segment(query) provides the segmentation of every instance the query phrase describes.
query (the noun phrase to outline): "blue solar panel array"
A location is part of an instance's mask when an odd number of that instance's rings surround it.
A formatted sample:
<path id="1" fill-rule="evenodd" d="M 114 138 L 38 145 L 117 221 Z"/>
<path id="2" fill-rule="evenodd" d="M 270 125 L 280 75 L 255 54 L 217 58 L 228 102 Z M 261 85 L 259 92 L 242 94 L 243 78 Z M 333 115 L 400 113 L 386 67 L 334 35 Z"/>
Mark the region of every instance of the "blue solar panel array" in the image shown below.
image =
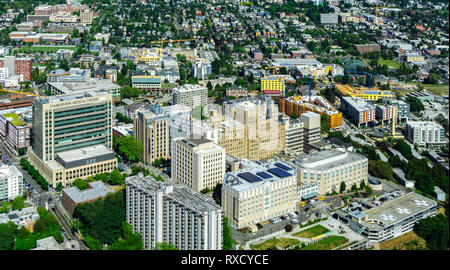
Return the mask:
<path id="1" fill-rule="evenodd" d="M 287 166 L 281 163 L 277 162 L 275 163 L 274 164 L 274 165 L 286 171 L 292 170 L 293 168 Z"/>
<path id="2" fill-rule="evenodd" d="M 270 168 L 272 169 L 268 169 L 268 173 L 269 172 L 281 178 L 292 176 L 293 175 L 279 168 Z"/>
<path id="3" fill-rule="evenodd" d="M 237 176 L 242 178 L 251 183 L 258 182 L 258 181 L 262 181 L 262 179 L 251 173 L 247 172 L 243 173 L 239 173 Z"/>
<path id="4" fill-rule="evenodd" d="M 273 176 L 265 172 L 257 172 L 256 174 L 261 177 L 265 179 L 273 178 Z"/>

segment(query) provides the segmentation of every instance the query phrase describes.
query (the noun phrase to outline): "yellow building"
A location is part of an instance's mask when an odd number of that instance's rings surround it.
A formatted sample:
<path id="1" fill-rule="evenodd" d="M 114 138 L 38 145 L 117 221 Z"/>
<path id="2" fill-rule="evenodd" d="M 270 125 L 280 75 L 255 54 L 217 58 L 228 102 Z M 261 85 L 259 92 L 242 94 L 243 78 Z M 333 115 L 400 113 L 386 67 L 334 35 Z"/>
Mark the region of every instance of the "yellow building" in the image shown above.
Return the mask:
<path id="1" fill-rule="evenodd" d="M 138 59 L 141 61 L 145 62 L 147 65 L 150 62 L 159 61 L 160 53 L 158 52 L 148 50 L 144 50 L 142 53 L 142 56 Z"/>
<path id="2" fill-rule="evenodd" d="M 283 99 L 279 99 L 279 111 L 284 113 L 288 115 L 295 114 L 299 116 L 304 113 L 309 111 L 328 116 L 327 123 L 327 127 L 330 129 L 336 129 L 342 127 L 342 113 L 337 110 L 328 103 L 323 97 L 319 96 L 312 96 L 310 101 L 308 96 L 297 96 L 295 97 L 290 97 Z"/>
<path id="3" fill-rule="evenodd" d="M 359 97 L 365 100 L 377 100 L 380 98 L 395 98 L 395 94 L 391 91 L 380 90 L 379 88 L 356 87 L 353 87 L 349 85 L 337 84 L 336 83 L 335 88 L 339 93 L 342 96 Z"/>
<path id="4" fill-rule="evenodd" d="M 265 94 L 285 94 L 285 84 L 284 79 L 276 77 L 277 76 L 267 76 L 261 79 L 261 91 Z"/>

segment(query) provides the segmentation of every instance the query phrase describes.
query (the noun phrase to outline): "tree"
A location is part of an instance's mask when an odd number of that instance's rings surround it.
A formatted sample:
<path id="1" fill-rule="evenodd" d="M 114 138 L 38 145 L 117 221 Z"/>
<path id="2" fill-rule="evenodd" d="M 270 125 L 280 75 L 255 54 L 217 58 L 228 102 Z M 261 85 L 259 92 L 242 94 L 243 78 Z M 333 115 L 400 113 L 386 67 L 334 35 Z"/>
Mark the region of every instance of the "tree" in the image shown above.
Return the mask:
<path id="1" fill-rule="evenodd" d="M 223 236 L 222 234 L 223 248 L 225 250 L 231 250 L 232 248 L 232 239 L 231 230 L 230 226 L 228 222 L 228 218 L 227 217 L 223 217 Z"/>
<path id="2" fill-rule="evenodd" d="M 105 173 L 101 173 L 96 175 L 95 174 L 95 179 L 98 180 L 100 180 L 104 182 L 105 183 L 109 182 L 108 181 L 108 175 Z"/>
<path id="3" fill-rule="evenodd" d="M 287 224 L 285 227 L 285 231 L 287 232 L 291 232 L 293 229 L 292 225 L 291 224 Z"/>
<path id="4" fill-rule="evenodd" d="M 160 243 L 156 243 L 155 248 L 155 250 L 177 250 L 179 249 L 175 246 L 171 244 L 164 242 L 158 242 Z"/>
<path id="5" fill-rule="evenodd" d="M 58 182 L 56 185 L 55 189 L 58 193 L 59 192 L 62 190 L 63 186 L 61 182 Z"/>
<path id="6" fill-rule="evenodd" d="M 44 232 L 49 229 L 48 228 L 47 225 L 43 219 L 38 219 L 35 223 L 34 228 L 34 232 L 38 233 L 43 232 Z"/>
<path id="7" fill-rule="evenodd" d="M 25 203 L 25 198 L 21 196 L 19 196 L 15 198 L 12 203 L 12 209 L 15 210 L 19 210 L 24 208 L 25 206 L 24 201 Z"/>
<path id="8" fill-rule="evenodd" d="M 122 176 L 117 168 L 115 168 L 110 174 L 110 181 L 112 185 L 122 185 L 124 184 L 124 180 Z"/>
<path id="9" fill-rule="evenodd" d="M 373 194 L 373 190 L 370 186 L 366 186 L 365 189 L 366 194 L 370 196 Z"/>
<path id="10" fill-rule="evenodd" d="M 391 180 L 391 181 L 394 180 L 393 176 L 393 172 L 391 166 L 386 162 L 381 161 L 383 160 L 369 160 L 369 173 L 374 176 L 379 178 Z"/>
<path id="11" fill-rule="evenodd" d="M 25 239 L 25 238 L 29 237 L 30 233 L 30 232 L 25 226 L 21 226 L 18 231 L 17 236 L 18 238 Z"/>
<path id="12" fill-rule="evenodd" d="M 415 97 L 409 96 L 406 98 L 406 102 L 410 104 L 410 108 L 411 112 L 419 112 L 424 110 L 425 108 L 423 104 L 420 99 L 419 99 Z"/>
<path id="13" fill-rule="evenodd" d="M 8 213 L 10 210 L 8 202 L 2 202 L 2 207 L 0 209 L 0 213 Z"/>
<path id="14" fill-rule="evenodd" d="M 437 216 L 422 219 L 414 226 L 414 230 L 418 235 L 426 240 L 426 244 L 429 249 L 434 250 L 449 250 L 449 219 L 442 214 L 438 214 Z"/>
<path id="15" fill-rule="evenodd" d="M 215 187 L 213 193 L 213 197 L 217 204 L 220 205 L 221 205 L 221 194 L 222 184 L 218 183 Z"/>
<path id="16" fill-rule="evenodd" d="M 93 246 L 97 247 L 98 243 L 111 245 L 118 240 L 122 232 L 122 224 L 125 219 L 125 204 L 124 191 L 120 190 L 113 193 L 108 193 L 105 198 L 100 198 L 95 201 L 77 205 L 74 211 L 73 217 L 80 220 L 80 229 L 86 241 L 86 234 L 91 237 L 89 241 Z"/>
<path id="17" fill-rule="evenodd" d="M 59 67 L 60 68 L 66 71 L 70 70 L 70 68 L 68 64 L 68 61 L 66 60 L 64 60 L 60 62 Z"/>
<path id="18" fill-rule="evenodd" d="M 115 118 L 121 122 L 125 123 L 126 124 L 131 124 L 133 123 L 133 119 L 130 118 L 126 116 L 119 112 L 117 112 Z"/>
<path id="19" fill-rule="evenodd" d="M 412 156 L 412 151 L 410 145 L 403 140 L 399 140 L 394 146 L 393 148 L 398 150 L 406 159 L 410 159 Z"/>
<path id="20" fill-rule="evenodd" d="M 78 178 L 74 180 L 73 185 L 77 187 L 80 191 L 85 190 L 89 188 L 89 184 L 87 182 L 80 178 Z"/>
<path id="21" fill-rule="evenodd" d="M 109 250 L 141 250 L 143 247 L 142 237 L 140 233 L 134 232 L 133 233 L 132 227 L 131 225 L 124 221 L 122 224 L 122 234 L 121 239 L 118 240 L 108 247 Z"/>
<path id="22" fill-rule="evenodd" d="M 342 181 L 340 185 L 340 193 L 343 193 L 346 189 L 346 185 L 344 181 Z"/>
<path id="23" fill-rule="evenodd" d="M 114 139 L 114 147 L 119 154 L 130 161 L 138 162 L 142 160 L 142 156 L 141 155 L 143 150 L 143 146 L 141 142 L 137 141 L 135 137 L 133 136 L 123 136 L 118 139 Z"/>
<path id="24" fill-rule="evenodd" d="M 0 250 L 12 250 L 14 247 L 14 241 L 16 237 L 16 235 L 18 231 L 18 226 L 11 221 L 10 221 L 6 223 L 0 223 Z"/>

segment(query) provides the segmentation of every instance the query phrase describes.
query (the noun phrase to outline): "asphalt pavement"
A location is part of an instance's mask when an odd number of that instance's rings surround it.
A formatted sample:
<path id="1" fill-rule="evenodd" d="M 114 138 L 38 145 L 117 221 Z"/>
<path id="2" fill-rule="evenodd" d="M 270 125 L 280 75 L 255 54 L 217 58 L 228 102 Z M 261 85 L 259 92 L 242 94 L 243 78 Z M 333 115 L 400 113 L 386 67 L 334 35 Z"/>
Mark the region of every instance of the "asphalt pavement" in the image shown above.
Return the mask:
<path id="1" fill-rule="evenodd" d="M 33 203 L 38 206 L 46 206 L 46 202 L 50 211 L 56 216 L 63 228 L 65 232 L 64 236 L 68 240 L 74 240 L 79 241 L 81 250 L 87 250 L 87 248 L 81 240 L 75 235 L 71 234 L 71 226 L 65 217 L 55 205 L 59 203 L 60 197 L 56 194 L 50 191 L 44 191 L 36 181 L 30 176 L 26 170 L 24 170 L 20 164 L 18 156 L 12 153 L 8 146 L 5 145 L 3 141 L 0 140 L 0 150 L 10 164 L 15 165 L 18 170 L 23 174 L 24 184 L 29 184 L 32 188 L 28 191 L 30 191 L 30 198 Z"/>

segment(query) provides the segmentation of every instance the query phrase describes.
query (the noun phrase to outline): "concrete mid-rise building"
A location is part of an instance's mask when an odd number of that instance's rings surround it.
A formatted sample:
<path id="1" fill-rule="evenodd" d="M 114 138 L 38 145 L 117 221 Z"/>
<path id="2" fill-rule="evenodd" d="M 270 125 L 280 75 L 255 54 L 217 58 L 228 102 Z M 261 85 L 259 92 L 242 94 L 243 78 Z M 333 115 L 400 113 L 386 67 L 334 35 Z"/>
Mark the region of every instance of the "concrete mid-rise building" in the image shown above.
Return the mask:
<path id="1" fill-rule="evenodd" d="M 288 119 L 283 119 L 283 123 L 285 127 L 285 147 L 284 151 L 288 154 L 298 155 L 303 153 L 304 149 L 304 122 L 300 120 L 292 121 Z"/>
<path id="2" fill-rule="evenodd" d="M 412 144 L 416 144 L 419 146 L 430 148 L 438 148 L 446 143 L 445 138 L 445 129 L 440 125 L 436 123 L 430 121 L 420 122 L 408 121 L 406 125 L 407 132 L 406 137 Z"/>
<path id="3" fill-rule="evenodd" d="M 380 243 L 390 239 L 398 237 L 408 232 L 413 230 L 414 226 L 422 219 L 435 216 L 437 214 L 438 204 L 433 200 L 418 194 L 413 191 L 402 196 L 386 201 L 382 204 L 378 201 L 379 206 L 374 207 L 367 210 L 360 211 L 358 210 L 346 212 L 337 209 L 336 213 L 341 221 L 345 222 L 351 229 L 365 237 L 372 243 Z"/>
<path id="4" fill-rule="evenodd" d="M 50 71 L 47 75 L 47 82 L 85 82 L 89 81 L 91 75 L 90 74 L 90 70 L 86 69 L 72 68 L 68 71 L 64 71 L 66 70 L 61 69 Z M 57 92 L 54 94 L 62 94 L 61 92 Z"/>
<path id="5" fill-rule="evenodd" d="M 134 135 L 137 140 L 142 143 L 143 147 L 142 157 L 144 163 L 149 164 L 153 163 L 156 159 L 163 158 L 170 158 L 169 137 L 169 117 L 164 114 L 156 114 L 150 111 L 144 110 L 139 110 L 134 119 Z"/>
<path id="6" fill-rule="evenodd" d="M 342 108 L 344 112 L 350 119 L 358 128 L 362 126 L 368 127 L 369 125 L 373 125 L 375 118 L 375 105 L 369 103 L 363 99 L 358 97 L 341 97 Z"/>
<path id="7" fill-rule="evenodd" d="M 313 112 L 307 112 L 302 114 L 301 114 L 300 118 L 304 124 L 303 138 L 305 151 L 307 151 L 311 148 L 310 145 L 320 141 L 321 123 L 321 115 Z"/>
<path id="8" fill-rule="evenodd" d="M 358 188 L 362 182 L 368 183 L 368 160 L 365 156 L 342 149 L 332 149 L 310 154 L 305 156 L 297 157 L 292 166 L 296 168 L 300 184 L 308 184 L 312 182 L 320 182 L 318 192 L 321 195 L 329 194 L 340 191 L 341 182 L 346 183 L 346 190 L 350 190 L 354 183 Z"/>
<path id="9" fill-rule="evenodd" d="M 297 179 L 296 170 L 281 162 L 274 162 L 259 165 L 248 160 L 241 160 L 241 164 L 244 168 L 240 170 L 227 173 L 223 181 L 221 203 L 224 210 L 224 214 L 229 220 L 231 226 L 236 229 L 254 225 L 296 210 L 296 204 L 298 200 Z"/>
<path id="10" fill-rule="evenodd" d="M 99 173 L 112 171 L 117 165 L 117 160 L 112 149 L 113 145 L 112 124 L 113 120 L 112 95 L 103 90 L 93 90 L 64 95 L 44 97 L 35 99 L 33 106 L 32 146 L 27 151 L 28 159 L 54 188 L 59 183 L 65 186 L 78 178 L 84 178 Z"/>
<path id="11" fill-rule="evenodd" d="M 145 249 L 154 249 L 157 243 L 165 242 L 174 245 L 180 250 L 218 250 L 222 249 L 222 209 L 210 198 L 200 193 L 194 192 L 182 185 L 176 185 L 168 183 L 159 182 L 151 177 L 132 176 L 126 179 L 126 221 L 132 225 L 134 231 L 141 233 L 143 242 Z"/>
<path id="12" fill-rule="evenodd" d="M 30 126 L 23 121 L 17 114 L 13 113 L 7 113 L 5 114 L 0 114 L 0 134 L 6 136 L 8 144 L 15 149 L 19 149 L 24 148 L 30 146 Z"/>
<path id="13" fill-rule="evenodd" d="M 85 91 L 91 91 L 102 90 L 106 91 L 112 95 L 113 101 L 115 103 L 120 102 L 120 96 L 121 86 L 112 82 L 112 80 L 90 79 L 88 74 L 84 74 L 84 71 L 78 70 L 70 75 L 71 78 L 61 79 L 55 82 L 47 82 L 47 88 L 52 94 L 57 95 L 61 95 L 68 94 Z M 78 81 L 83 79 L 84 77 L 87 81 Z"/>
<path id="14" fill-rule="evenodd" d="M 90 25 L 92 23 L 93 19 L 94 12 L 93 11 L 89 9 L 85 9 L 80 11 L 80 20 L 81 24 L 86 25 Z"/>
<path id="15" fill-rule="evenodd" d="M 397 119 L 397 106 L 393 105 L 378 105 L 377 103 L 376 107 L 375 112 L 376 119 L 382 124 L 393 123 L 391 122 Z"/>
<path id="16" fill-rule="evenodd" d="M 193 85 L 187 84 L 173 89 L 173 98 L 172 103 L 173 105 L 178 104 L 182 104 L 192 108 L 192 113 L 195 118 L 200 119 L 202 113 L 206 111 L 208 104 L 208 90 L 205 86 L 197 85 Z"/>
<path id="17" fill-rule="evenodd" d="M 22 196 L 23 192 L 23 174 L 13 165 L 0 165 L 0 201 L 7 200 L 12 200 L 18 196 Z"/>
<path id="18" fill-rule="evenodd" d="M 225 172 L 225 164 L 226 156 L 225 149 L 208 140 L 204 139 L 178 138 L 173 141 L 171 155 L 171 176 L 174 181 L 182 183 L 199 192 L 205 189 L 213 190 L 216 185 L 222 182 Z"/>

